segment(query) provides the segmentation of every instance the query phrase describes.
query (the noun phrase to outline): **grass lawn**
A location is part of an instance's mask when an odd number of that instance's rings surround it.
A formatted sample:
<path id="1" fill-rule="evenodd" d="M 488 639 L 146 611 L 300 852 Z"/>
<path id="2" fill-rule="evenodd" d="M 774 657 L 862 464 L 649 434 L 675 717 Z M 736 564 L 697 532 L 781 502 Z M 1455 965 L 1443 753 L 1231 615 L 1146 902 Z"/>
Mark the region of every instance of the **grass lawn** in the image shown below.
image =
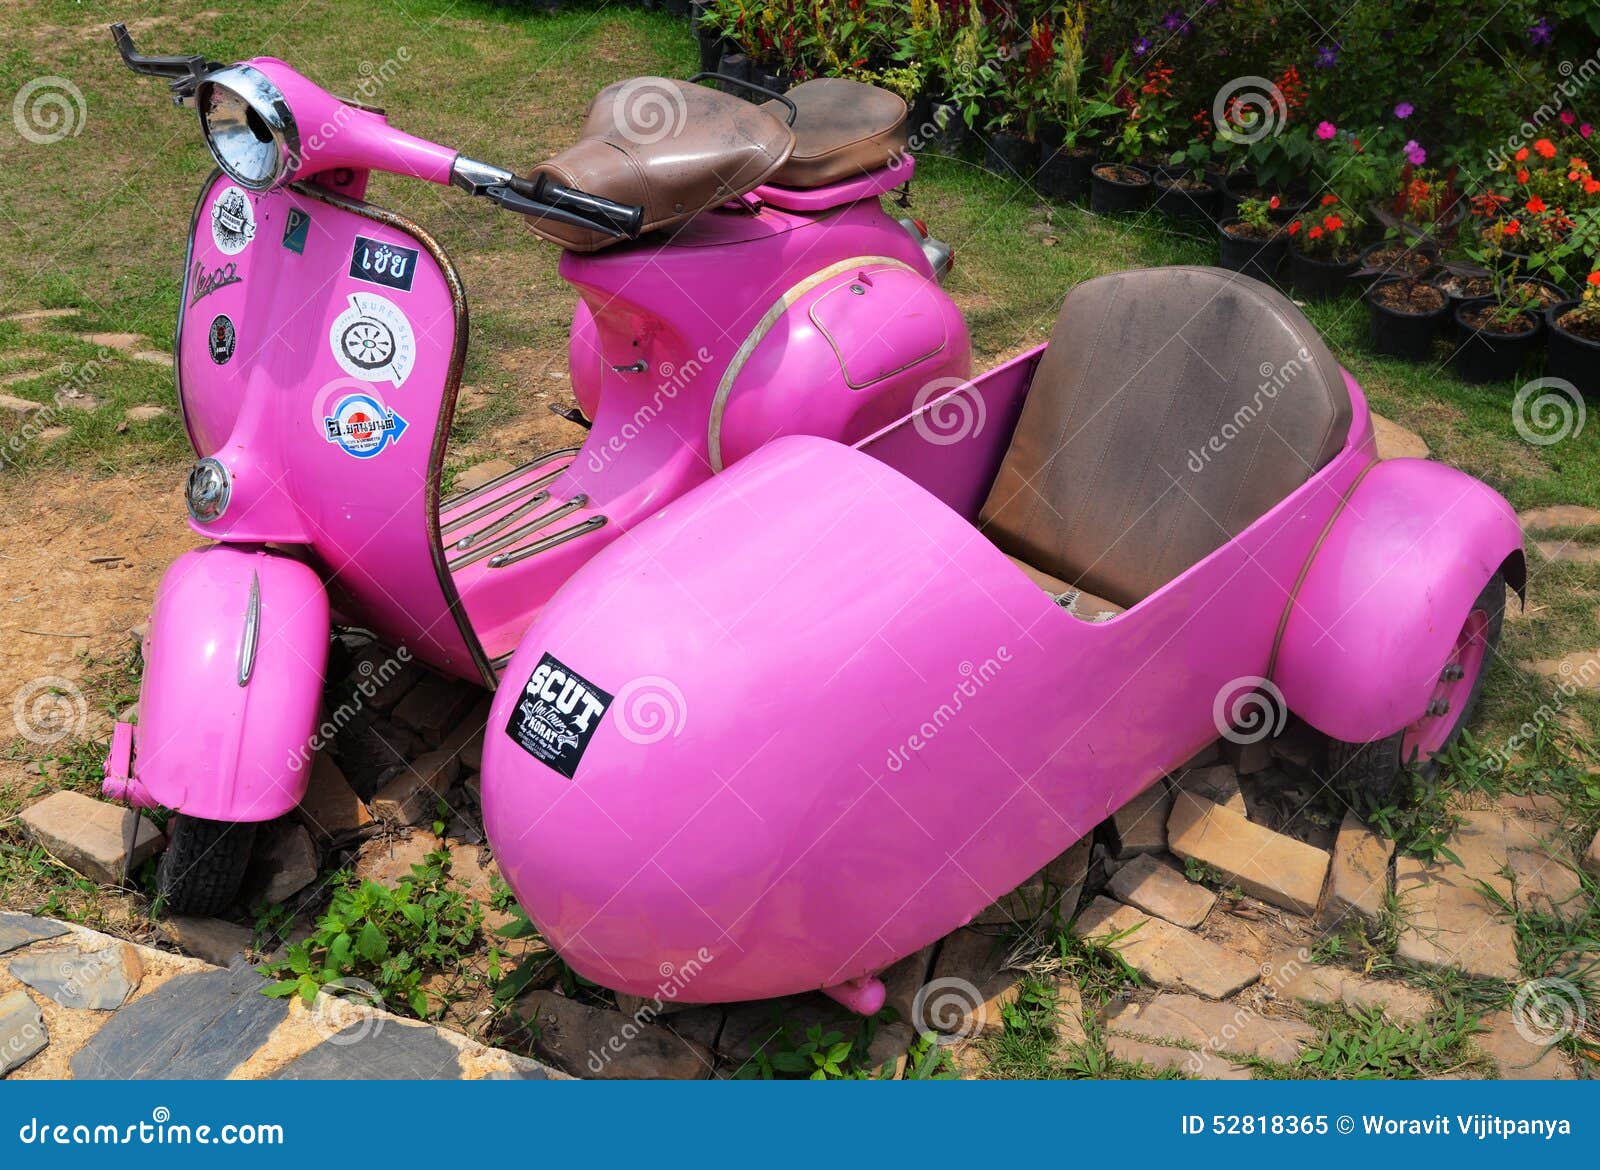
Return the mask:
<path id="1" fill-rule="evenodd" d="M 171 348 L 192 199 L 212 166 L 191 113 L 173 108 L 160 82 L 126 72 L 103 29 L 119 9 L 69 0 L 13 0 L 0 14 L 0 94 L 12 95 L 41 74 L 68 79 L 82 96 L 75 135 L 36 145 L 0 122 L 0 317 L 40 309 L 78 309 L 79 316 L 0 322 L 0 393 L 45 404 L 66 380 L 82 387 L 87 408 L 50 411 L 48 436 L 20 435 L 19 416 L 0 411 L 0 513 L 54 491 L 74 523 L 73 507 L 116 509 L 121 475 L 149 471 L 176 484 L 191 456 L 174 403 L 170 369 L 152 357 Z M 647 72 L 687 77 L 697 66 L 687 24 L 659 13 L 589 6 L 553 15 L 521 15 L 482 0 L 408 0 L 402 4 L 266 1 L 219 10 L 188 3 L 146 8 L 128 24 L 145 53 L 201 52 L 224 61 L 265 54 L 281 57 L 334 92 L 353 92 L 371 72 L 393 73 L 372 100 L 404 128 L 491 162 L 522 168 L 570 143 L 589 98 L 606 83 Z M 967 316 L 980 368 L 1046 339 L 1065 291 L 1081 280 L 1120 267 L 1215 263 L 1216 242 L 1153 214 L 1115 221 L 1049 202 L 960 158 L 920 158 L 912 211 L 957 249 L 949 289 Z M 1475 737 L 1492 750 L 1526 722 L 1537 724 L 1510 771 L 1495 771 L 1469 751 L 1423 797 L 1420 811 L 1391 815 L 1403 841 L 1427 849 L 1452 801 L 1483 802 L 1507 791 L 1553 795 L 1565 804 L 1570 838 L 1582 850 L 1600 824 L 1600 774 L 1592 741 L 1600 720 L 1600 693 L 1565 695 L 1527 664 L 1600 646 L 1600 564 L 1551 563 L 1529 550 L 1529 609 L 1508 619 L 1502 650 L 1490 673 Z M 473 343 L 464 383 L 475 404 L 458 429 L 456 463 L 519 454 L 519 426 L 563 398 L 567 327 L 575 298 L 556 276 L 557 253 L 509 215 L 449 190 L 378 175 L 368 197 L 426 225 L 456 260 L 472 300 Z M 1308 307 L 1312 319 L 1379 411 L 1423 436 L 1435 457 L 1485 479 L 1521 510 L 1555 502 L 1600 507 L 1600 420 L 1548 447 L 1523 441 L 1512 423 L 1513 384 L 1472 387 L 1451 376 L 1446 350 L 1424 365 L 1379 358 L 1365 348 L 1366 308 L 1353 296 Z M 8 746 L 0 775 L 0 906 L 38 908 L 42 886 L 71 884 L 4 822 L 46 784 L 29 744 Z M 1000 1060 L 1002 1070 L 1063 1075 L 1127 1071 L 1051 1052 L 1044 1028 L 1021 1021 Z M 1539 974 L 1539 956 L 1574 947 L 1600 953 L 1600 912 L 1571 925 L 1524 922 L 1528 975 Z M 130 702 L 130 680 L 118 647 L 87 644 L 91 700 L 104 711 Z M 98 787 L 98 746 L 70 742 L 45 773 L 88 792 Z M 6 701 L 27 675 L 0 649 L 0 688 Z M 78 889 L 52 905 L 89 915 L 94 891 Z M 23 552 L 4 549 L 0 576 L 31 573 Z M 1550 537 L 1600 544 L 1600 529 L 1549 533 Z M 139 405 L 166 408 L 153 418 L 127 418 Z M 183 536 L 181 506 L 162 521 Z"/>

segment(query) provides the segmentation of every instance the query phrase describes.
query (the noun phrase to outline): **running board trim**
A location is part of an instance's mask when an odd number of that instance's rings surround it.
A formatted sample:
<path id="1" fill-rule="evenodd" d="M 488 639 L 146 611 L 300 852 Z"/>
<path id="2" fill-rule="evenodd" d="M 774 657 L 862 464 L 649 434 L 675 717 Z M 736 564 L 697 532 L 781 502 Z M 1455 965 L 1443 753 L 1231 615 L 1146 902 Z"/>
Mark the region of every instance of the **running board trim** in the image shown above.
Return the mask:
<path id="1" fill-rule="evenodd" d="M 445 536 L 488 515 L 533 491 L 547 487 L 566 472 L 564 467 L 537 477 L 517 486 L 500 496 L 452 518 L 441 525 L 441 535 Z"/>
<path id="2" fill-rule="evenodd" d="M 606 516 L 595 516 L 587 519 L 578 524 L 547 536 L 526 547 L 509 552 L 500 553 L 489 560 L 488 567 L 492 569 L 503 567 L 513 564 L 601 527 L 606 523 Z"/>
<path id="3" fill-rule="evenodd" d="M 581 494 L 570 499 L 560 506 L 489 542 L 449 561 L 448 566 L 451 572 L 455 572 L 511 545 L 557 520 L 587 506 L 588 497 Z"/>
<path id="4" fill-rule="evenodd" d="M 567 456 L 576 456 L 581 448 L 566 448 L 545 453 L 479 486 L 449 497 L 440 504 L 439 511 L 441 515 L 483 495 L 514 480 L 520 475 L 530 470 Z"/>

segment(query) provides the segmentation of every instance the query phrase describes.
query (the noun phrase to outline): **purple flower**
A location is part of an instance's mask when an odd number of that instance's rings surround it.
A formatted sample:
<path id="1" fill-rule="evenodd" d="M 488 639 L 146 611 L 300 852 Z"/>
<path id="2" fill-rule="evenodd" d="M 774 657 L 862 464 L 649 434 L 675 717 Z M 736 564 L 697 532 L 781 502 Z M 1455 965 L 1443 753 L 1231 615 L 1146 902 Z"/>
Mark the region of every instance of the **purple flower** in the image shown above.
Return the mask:
<path id="1" fill-rule="evenodd" d="M 1405 145 L 1404 150 L 1405 156 L 1413 166 L 1422 166 L 1426 161 L 1426 151 L 1414 140 L 1409 140 Z"/>
<path id="2" fill-rule="evenodd" d="M 1151 41 L 1146 37 L 1141 37 L 1134 42 L 1133 49 L 1135 56 L 1142 56 L 1148 53 L 1152 47 Z"/>
<path id="3" fill-rule="evenodd" d="M 1403 120 L 1410 117 L 1414 112 L 1414 108 L 1411 103 L 1402 101 L 1394 107 L 1394 114 L 1396 118 Z"/>
<path id="4" fill-rule="evenodd" d="M 1554 27 L 1547 18 L 1542 17 L 1537 22 L 1527 28 L 1526 32 L 1531 44 L 1536 45 L 1545 45 L 1552 42 L 1554 33 Z"/>
<path id="5" fill-rule="evenodd" d="M 1337 62 L 1339 51 L 1337 46 L 1322 46 L 1318 48 L 1314 64 L 1316 68 L 1323 69 L 1332 68 Z"/>
<path id="6" fill-rule="evenodd" d="M 1178 31 L 1185 23 L 1184 15 L 1181 9 L 1175 9 L 1168 12 L 1162 22 L 1162 27 L 1168 31 Z"/>

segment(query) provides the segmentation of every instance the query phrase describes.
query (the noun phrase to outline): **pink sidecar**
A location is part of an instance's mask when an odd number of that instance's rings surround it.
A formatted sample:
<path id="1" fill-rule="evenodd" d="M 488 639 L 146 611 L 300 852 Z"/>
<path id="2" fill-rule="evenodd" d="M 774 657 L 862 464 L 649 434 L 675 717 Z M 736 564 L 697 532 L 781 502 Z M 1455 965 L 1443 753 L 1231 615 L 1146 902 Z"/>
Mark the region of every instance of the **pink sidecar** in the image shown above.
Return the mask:
<path id="1" fill-rule="evenodd" d="M 515 894 L 566 961 L 599 984 L 648 997 L 671 978 L 676 999 L 725 1002 L 821 989 L 865 1012 L 882 1004 L 878 971 L 969 920 L 1255 706 L 1278 703 L 1333 739 L 1340 766 L 1381 784 L 1407 759 L 1423 765 L 1468 719 L 1511 587 L 1524 588 L 1520 531 L 1510 507 L 1485 484 L 1435 462 L 1377 459 L 1366 402 L 1295 306 L 1266 286 L 1218 269 L 1176 268 L 1109 274 L 1069 294 L 1051 341 L 851 447 L 809 436 L 777 440 L 673 503 L 598 555 L 561 590 L 522 640 L 494 704 L 484 750 L 483 795 L 487 828 Z"/>

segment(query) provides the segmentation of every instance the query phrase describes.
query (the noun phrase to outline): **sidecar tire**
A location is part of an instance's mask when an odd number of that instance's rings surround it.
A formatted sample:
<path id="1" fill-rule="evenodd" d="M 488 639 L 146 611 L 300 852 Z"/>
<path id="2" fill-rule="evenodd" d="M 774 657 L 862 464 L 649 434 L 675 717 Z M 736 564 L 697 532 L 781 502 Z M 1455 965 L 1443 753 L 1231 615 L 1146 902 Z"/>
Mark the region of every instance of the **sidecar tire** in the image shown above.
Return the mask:
<path id="1" fill-rule="evenodd" d="M 236 899 L 251 855 L 257 827 L 254 823 L 219 822 L 174 814 L 167 824 L 168 846 L 161 858 L 157 873 L 157 894 L 169 913 L 215 917 L 230 908 Z"/>
<path id="2" fill-rule="evenodd" d="M 1440 767 L 1433 756 L 1454 746 L 1478 705 L 1489 660 L 1497 650 L 1503 627 L 1507 587 L 1503 573 L 1494 573 L 1469 610 L 1469 623 L 1479 614 L 1483 615 L 1481 639 L 1485 647 L 1464 698 L 1449 712 L 1455 718 L 1427 759 L 1409 758 L 1418 756 L 1417 748 L 1407 746 L 1409 728 L 1372 743 L 1354 744 L 1332 739 L 1327 740 L 1324 777 L 1331 787 L 1365 795 L 1380 806 L 1393 804 L 1407 795 L 1404 782 L 1408 769 L 1423 779 L 1433 779 Z"/>

